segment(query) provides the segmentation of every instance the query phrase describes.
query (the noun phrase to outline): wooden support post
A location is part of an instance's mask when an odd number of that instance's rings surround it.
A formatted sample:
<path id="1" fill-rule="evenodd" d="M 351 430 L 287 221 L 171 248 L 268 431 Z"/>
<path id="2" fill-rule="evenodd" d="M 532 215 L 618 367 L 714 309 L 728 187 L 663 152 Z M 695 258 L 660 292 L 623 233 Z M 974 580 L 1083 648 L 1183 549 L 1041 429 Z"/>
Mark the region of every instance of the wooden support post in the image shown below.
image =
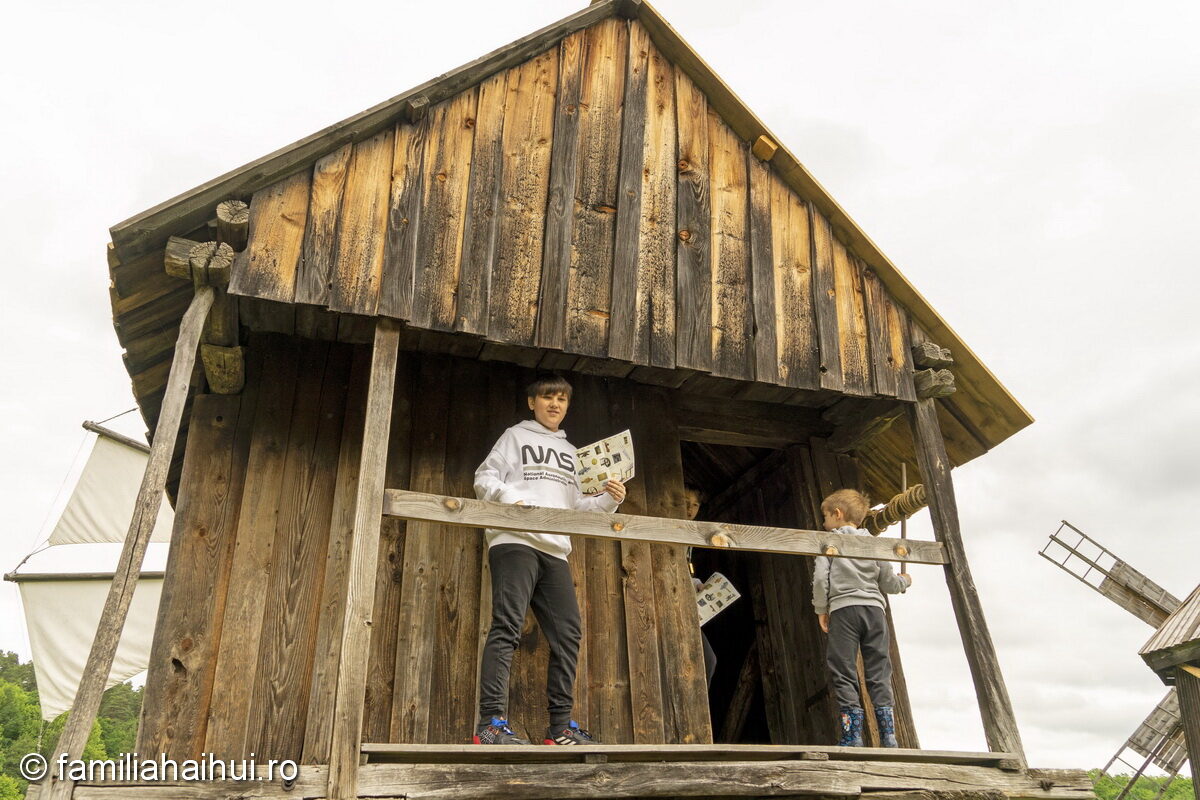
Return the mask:
<path id="1" fill-rule="evenodd" d="M 72 760 L 81 758 L 95 719 L 141 570 L 144 557 L 159 510 L 188 392 L 200 337 L 214 297 L 214 288 L 206 286 L 198 288 L 182 320 L 165 392 L 147 463 L 123 547 L 72 709 L 58 743 L 58 750 Z M 73 780 L 57 781 L 50 777 L 46 800 L 70 800 L 74 786 Z"/>
<path id="2" fill-rule="evenodd" d="M 1193 775 L 1193 788 L 1196 800 L 1200 800 L 1200 779 L 1196 779 L 1197 765 L 1200 765 L 1200 677 L 1193 673 L 1194 669 L 1185 665 L 1176 668 L 1175 674 L 1181 721 L 1184 729 L 1187 752 Z"/>
<path id="3" fill-rule="evenodd" d="M 242 200 L 227 200 L 217 204 L 216 211 L 218 237 L 221 242 L 228 244 L 236 253 L 244 250 L 248 242 L 249 206 Z"/>
<path id="4" fill-rule="evenodd" d="M 376 324 L 360 460 L 347 584 L 347 593 L 332 726 L 328 786 L 328 800 L 354 800 L 357 796 L 359 759 L 376 575 L 385 483 L 385 474 L 400 337 L 399 323 L 382 317 Z"/>
<path id="5" fill-rule="evenodd" d="M 936 413 L 936 401 L 924 398 L 914 404 L 910 412 L 916 449 L 922 473 L 936 539 L 944 545 L 947 561 L 944 568 L 953 607 L 979 703 L 986 740 L 991 751 L 1012 753 L 1024 761 L 1024 752 L 1010 701 L 1000 670 L 997 657 L 970 571 L 962 540 L 948 457 Z"/>

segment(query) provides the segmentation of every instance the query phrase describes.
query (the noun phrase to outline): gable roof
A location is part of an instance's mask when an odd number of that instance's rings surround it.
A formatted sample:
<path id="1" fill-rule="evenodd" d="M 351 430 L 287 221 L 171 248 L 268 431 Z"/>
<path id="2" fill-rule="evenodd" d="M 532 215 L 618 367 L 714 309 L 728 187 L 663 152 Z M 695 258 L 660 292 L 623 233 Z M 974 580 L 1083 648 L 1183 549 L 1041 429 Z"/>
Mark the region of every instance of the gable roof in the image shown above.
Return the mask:
<path id="1" fill-rule="evenodd" d="M 449 108 L 467 92 L 483 93 L 490 78 L 518 69 L 572 37 L 613 18 L 624 18 L 702 95 L 703 104 L 720 119 L 713 130 L 730 134 L 728 146 L 745 152 L 762 137 L 776 150 L 769 157 L 769 176 L 810 210 L 815 228 L 827 224 L 833 261 L 840 252 L 861 297 L 864 284 L 877 279 L 886 299 L 901 315 L 889 328 L 901 347 L 891 346 L 900 362 L 881 361 L 883 372 L 904 372 L 908 336 L 926 337 L 953 351 L 959 393 L 939 402 L 952 459 L 958 464 L 992 447 L 1032 421 L 1030 416 L 822 187 L 652 7 L 639 0 L 600 0 L 587 8 L 459 68 L 114 226 L 110 256 L 115 320 L 143 412 L 152 427 L 158 411 L 154 396 L 165 380 L 165 362 L 173 345 L 172 329 L 190 297 L 190 288 L 162 275 L 161 250 L 168 237 L 203 230 L 217 203 L 235 196 L 279 204 L 316 202 L 321 170 L 384 169 L 382 157 L 372 161 L 372 153 L 387 154 L 429 109 Z M 400 298 L 400 309 L 388 306 L 387 288 L 351 279 L 338 287 L 341 296 L 305 295 L 294 284 L 276 298 L 276 287 L 254 282 L 252 253 L 243 254 L 230 291 L 251 297 L 314 303 L 335 311 L 372 315 L 378 313 L 409 319 L 410 325 L 480 333 L 470 325 L 437 323 L 437 298 L 421 297 L 415 315 L 433 318 L 412 320 L 412 296 Z M 622 341 L 603 350 L 577 352 L 657 365 L 632 355 L 642 345 Z M 882 462 L 891 460 L 885 451 L 909 451 L 904 431 L 881 436 L 877 454 Z M 870 364 L 862 395 L 904 396 L 905 381 L 881 393 L 874 375 L 881 367 Z M 725 377 L 763 381 L 761 373 L 739 371 L 738 362 L 756 353 L 731 352 Z M 546 338 L 540 319 L 534 345 L 562 347 L 559 319 Z M 708 364 L 673 358 L 668 366 L 708 369 Z M 376 223 L 388 209 L 367 203 Z M 814 388 L 802 383 L 767 380 L 784 386 Z M 770 357 L 760 360 L 769 369 Z"/>

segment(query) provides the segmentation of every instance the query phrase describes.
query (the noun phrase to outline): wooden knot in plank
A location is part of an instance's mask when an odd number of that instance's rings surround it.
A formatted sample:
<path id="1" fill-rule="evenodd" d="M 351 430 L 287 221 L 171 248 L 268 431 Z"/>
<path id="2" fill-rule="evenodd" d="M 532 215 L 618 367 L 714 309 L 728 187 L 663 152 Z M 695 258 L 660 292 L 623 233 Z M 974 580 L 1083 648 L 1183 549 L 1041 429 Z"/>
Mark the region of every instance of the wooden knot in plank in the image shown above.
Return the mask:
<path id="1" fill-rule="evenodd" d="M 456 511 L 460 509 L 462 505 L 461 501 L 457 498 L 452 497 L 448 497 L 443 500 L 443 506 L 450 511 Z"/>
<path id="2" fill-rule="evenodd" d="M 754 156 L 763 161 L 770 161 L 778 149 L 778 145 L 766 135 L 760 135 L 751 148 Z"/>
<path id="3" fill-rule="evenodd" d="M 245 249 L 248 239 L 249 205 L 243 201 L 232 199 L 219 203 L 216 208 L 216 213 L 218 240 L 229 245 L 236 252 L 240 252 Z"/>
<path id="4" fill-rule="evenodd" d="M 954 375 L 947 369 L 936 370 L 926 369 L 914 374 L 914 384 L 918 398 L 925 399 L 943 397 L 953 394 L 956 390 Z"/>
<path id="5" fill-rule="evenodd" d="M 927 341 L 912 345 L 913 362 L 917 367 L 939 369 L 947 367 L 954 363 L 950 350 Z"/>

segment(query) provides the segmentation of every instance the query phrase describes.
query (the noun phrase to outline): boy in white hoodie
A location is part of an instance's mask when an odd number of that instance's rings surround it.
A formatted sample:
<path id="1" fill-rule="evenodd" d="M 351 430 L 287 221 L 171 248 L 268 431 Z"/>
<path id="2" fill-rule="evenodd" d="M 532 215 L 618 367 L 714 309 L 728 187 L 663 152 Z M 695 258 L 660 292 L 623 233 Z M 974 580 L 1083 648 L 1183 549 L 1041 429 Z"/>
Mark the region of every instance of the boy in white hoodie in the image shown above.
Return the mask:
<path id="1" fill-rule="evenodd" d="M 591 736 L 572 720 L 573 690 L 581 632 L 580 613 L 567 557 L 572 548 L 570 536 L 486 529 L 492 585 L 492 622 L 484 649 L 481 668 L 479 720 L 474 740 L 478 744 L 529 744 L 513 732 L 506 719 L 510 666 L 527 611 L 531 605 L 550 647 L 547 681 L 547 698 L 550 721 L 544 744 L 575 745 L 592 743 Z M 559 427 L 569 406 L 572 386 L 557 374 L 543 374 L 527 387 L 528 405 L 535 419 L 520 422 L 503 433 L 476 472 L 474 485 L 478 498 L 489 501 L 612 513 L 625 497 L 623 483 L 609 479 L 603 492 L 588 497 L 580 491 L 574 463 L 576 450 Z"/>
<path id="2" fill-rule="evenodd" d="M 894 723 L 889 638 L 883 593 L 904 593 L 912 583 L 911 577 L 903 571 L 898 577 L 887 562 L 865 559 L 818 557 L 814 561 L 813 604 L 821 628 L 828 636 L 826 659 L 839 707 L 840 746 L 863 746 L 862 734 L 864 714 L 858 691 L 857 656 L 861 648 L 866 682 L 874 708 L 883 747 L 897 747 Z M 846 534 L 870 536 L 860 525 L 870 507 L 866 497 L 856 490 L 840 489 L 824 499 L 821 506 L 825 530 Z"/>

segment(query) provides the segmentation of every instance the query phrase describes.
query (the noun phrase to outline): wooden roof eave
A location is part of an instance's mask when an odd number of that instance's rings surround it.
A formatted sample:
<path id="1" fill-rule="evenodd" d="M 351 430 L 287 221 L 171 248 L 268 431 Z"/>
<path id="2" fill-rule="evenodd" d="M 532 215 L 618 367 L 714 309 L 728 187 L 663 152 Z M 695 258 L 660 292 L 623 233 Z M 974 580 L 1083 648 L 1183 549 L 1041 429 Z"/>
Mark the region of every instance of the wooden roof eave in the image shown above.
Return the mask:
<path id="1" fill-rule="evenodd" d="M 377 133 L 423 101 L 434 104 L 479 83 L 490 76 L 549 49 L 569 35 L 614 15 L 637 19 L 645 26 L 655 44 L 703 90 L 713 108 L 739 136 L 752 143 L 762 136 L 778 141 L 768 128 L 651 6 L 642 0 L 598 0 L 589 7 L 361 113 L 333 125 L 115 225 L 110 231 L 119 261 L 127 262 L 162 245 L 169 236 L 194 229 L 208 221 L 217 202 L 232 197 L 243 197 L 310 166 L 322 156 L 350 142 L 360 141 Z M 778 147 L 770 162 L 784 181 L 828 217 L 843 242 L 876 273 L 894 297 L 935 342 L 953 351 L 960 385 L 987 404 L 1008 430 L 1004 438 L 1033 422 L 1032 417 L 895 266 L 786 147 Z"/>
<path id="2" fill-rule="evenodd" d="M 1168 617 L 1140 650 L 1139 654 L 1151 669 L 1164 678 L 1173 680 L 1175 667 L 1193 662 L 1200 662 L 1200 585 L 1198 585 L 1184 602 Z"/>

